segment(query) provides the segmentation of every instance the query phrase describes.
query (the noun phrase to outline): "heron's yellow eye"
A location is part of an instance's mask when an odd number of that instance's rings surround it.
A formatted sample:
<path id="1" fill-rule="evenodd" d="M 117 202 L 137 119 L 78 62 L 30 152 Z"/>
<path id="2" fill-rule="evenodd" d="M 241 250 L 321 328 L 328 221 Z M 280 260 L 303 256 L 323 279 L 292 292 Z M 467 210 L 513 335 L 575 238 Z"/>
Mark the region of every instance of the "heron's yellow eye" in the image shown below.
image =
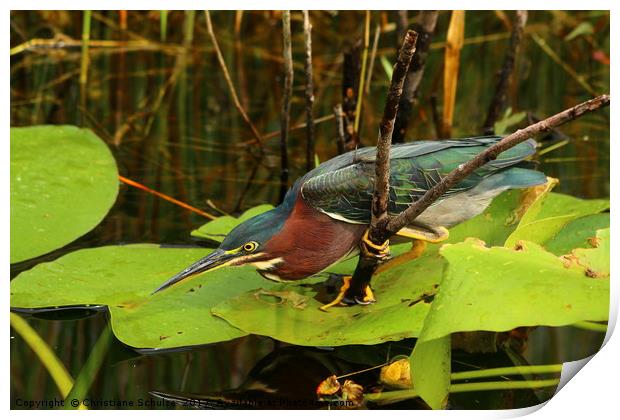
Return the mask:
<path id="1" fill-rule="evenodd" d="M 258 244 L 256 242 L 252 241 L 253 242 L 249 242 L 243 245 L 243 250 L 247 252 L 253 252 L 258 246 Z"/>

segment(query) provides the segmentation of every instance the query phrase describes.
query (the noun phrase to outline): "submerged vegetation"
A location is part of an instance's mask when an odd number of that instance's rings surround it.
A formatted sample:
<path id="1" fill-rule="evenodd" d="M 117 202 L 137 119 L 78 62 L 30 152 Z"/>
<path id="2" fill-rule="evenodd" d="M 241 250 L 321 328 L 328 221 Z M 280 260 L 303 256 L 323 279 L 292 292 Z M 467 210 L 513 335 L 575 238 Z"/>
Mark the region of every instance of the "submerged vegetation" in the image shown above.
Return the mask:
<path id="1" fill-rule="evenodd" d="M 425 69 L 418 86 L 405 85 L 414 93 L 405 139 L 480 133 L 492 126 L 497 133 L 509 132 L 609 89 L 609 14 L 604 12 L 533 12 L 512 21 L 509 12 L 441 12 L 429 15 L 401 12 L 12 12 L 11 124 L 11 323 L 20 338 L 12 340 L 12 397 L 149 399 L 149 393 L 183 405 L 183 391 L 204 394 L 204 403 L 213 404 L 219 394 L 234 402 L 269 368 L 295 363 L 300 385 L 285 396 L 355 406 L 502 408 L 500 394 L 489 391 L 513 392 L 513 406 L 533 405 L 550 397 L 559 375 L 558 364 L 595 353 L 604 335 L 609 305 L 609 117 L 605 109 L 559 128 L 540 139 L 539 167 L 551 177 L 545 186 L 502 193 L 483 214 L 451 229 L 448 242 L 428 246 L 423 255 L 412 259 L 411 243 L 391 247 L 394 258 L 378 268 L 372 283 L 379 302 L 322 312 L 317 310 L 334 287 L 328 274 L 285 285 L 266 281 L 251 268 L 226 268 L 197 277 L 182 286 L 151 296 L 155 287 L 193 261 L 206 255 L 236 224 L 273 207 L 285 186 L 314 162 L 326 160 L 342 149 L 373 144 L 402 28 L 426 28 L 428 59 L 410 71 Z M 518 43 L 502 104 L 494 108 L 494 76 L 505 60 L 507 41 Z M 30 345 L 57 387 L 57 392 L 43 370 L 32 369 Z M 341 274 L 354 272 L 356 260 L 349 260 L 329 269 Z M 150 367 L 157 377 L 141 378 L 131 367 Z M 314 74 L 314 91 L 292 74 Z M 473 391 L 485 396 L 478 405 L 461 396 Z M 190 234 L 203 248 L 170 246 L 169 243 L 189 243 Z M 268 40 L 284 31 L 284 47 Z M 523 32 L 516 41 L 513 32 L 520 18 Z M 553 349 L 550 343 L 564 343 L 572 349 Z M 251 365 L 273 350 L 245 377 Z M 332 347 L 333 351 L 310 349 L 308 346 Z"/>

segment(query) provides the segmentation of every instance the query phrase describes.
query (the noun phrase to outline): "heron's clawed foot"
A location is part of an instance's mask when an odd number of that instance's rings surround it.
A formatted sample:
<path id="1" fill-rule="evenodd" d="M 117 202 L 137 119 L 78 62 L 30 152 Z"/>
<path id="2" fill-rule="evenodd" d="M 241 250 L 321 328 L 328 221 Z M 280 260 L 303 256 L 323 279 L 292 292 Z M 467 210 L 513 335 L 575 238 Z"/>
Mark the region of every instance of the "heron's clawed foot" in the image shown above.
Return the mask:
<path id="1" fill-rule="evenodd" d="M 345 297 L 351 286 L 352 276 L 342 276 L 343 283 L 336 298 L 331 302 L 318 308 L 326 313 L 329 308 L 336 306 L 349 306 L 357 304 L 364 305 L 368 305 L 376 302 L 373 291 L 369 285 L 366 286 L 364 290 L 364 294 L 361 298 L 355 297 L 353 298 Z"/>
<path id="2" fill-rule="evenodd" d="M 360 299 L 356 297 L 354 299 L 355 303 L 362 305 L 368 305 L 376 302 L 376 300 L 374 296 L 374 294 L 370 286 L 371 285 L 367 285 L 364 291 L 364 296 Z M 347 299 L 344 300 L 347 301 Z"/>
<path id="3" fill-rule="evenodd" d="M 360 246 L 361 252 L 364 257 L 370 257 L 379 259 L 381 261 L 388 261 L 391 257 L 389 245 L 389 240 L 386 240 L 382 245 L 377 245 L 370 240 L 369 235 L 369 230 L 367 229 L 362 237 Z"/>

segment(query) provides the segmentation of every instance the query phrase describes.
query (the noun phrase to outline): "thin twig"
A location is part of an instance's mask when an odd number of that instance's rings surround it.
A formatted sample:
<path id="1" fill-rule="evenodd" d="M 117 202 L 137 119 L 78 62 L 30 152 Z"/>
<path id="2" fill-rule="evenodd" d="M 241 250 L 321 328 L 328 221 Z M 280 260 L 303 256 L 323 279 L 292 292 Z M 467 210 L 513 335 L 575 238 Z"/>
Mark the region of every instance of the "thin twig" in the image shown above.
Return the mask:
<path id="1" fill-rule="evenodd" d="M 88 41 L 90 49 L 111 49 L 134 50 L 158 50 L 171 54 L 177 54 L 181 47 L 177 45 L 169 44 L 164 44 L 143 40 L 94 40 L 92 39 Z M 40 50 L 57 50 L 81 48 L 82 44 L 82 40 L 77 40 L 63 34 L 57 34 L 54 38 L 46 39 L 35 38 L 29 40 L 10 49 L 11 56 L 31 51 Z"/>
<path id="2" fill-rule="evenodd" d="M 514 70 L 516 58 L 523 36 L 528 14 L 526 10 L 517 10 L 514 17 L 512 32 L 508 49 L 499 75 L 499 79 L 496 87 L 494 95 L 489 107 L 486 119 L 483 125 L 483 130 L 485 134 L 494 134 L 494 125 L 497 119 L 506 107 L 507 97 L 507 93 L 511 76 Z"/>
<path id="3" fill-rule="evenodd" d="M 294 74 L 293 69 L 291 39 L 290 10 L 282 11 L 283 37 L 284 80 L 283 99 L 282 99 L 281 122 L 280 150 L 281 158 L 281 170 L 280 179 L 281 183 L 280 192 L 280 201 L 283 200 L 288 188 L 288 178 L 289 172 L 287 150 L 288 139 L 290 120 L 290 111 L 292 91 L 293 79 Z"/>
<path id="4" fill-rule="evenodd" d="M 272 131 L 261 135 L 263 141 L 265 142 L 268 140 L 279 137 L 280 133 L 280 129 L 275 131 Z M 321 117 L 315 118 L 313 122 L 315 126 L 317 125 L 334 119 L 334 114 L 330 114 Z M 289 130 L 292 131 L 307 128 L 307 122 L 302 122 L 297 124 L 290 126 Z M 239 144 L 248 145 L 253 143 L 255 139 L 250 139 L 252 140 L 247 140 L 239 143 Z"/>
<path id="5" fill-rule="evenodd" d="M 597 95 L 597 93 L 593 87 L 589 85 L 585 78 L 581 75 L 580 75 L 555 52 L 547 43 L 542 37 L 535 33 L 530 33 L 531 37 L 540 48 L 567 73 L 585 90 L 592 95 Z"/>
<path id="6" fill-rule="evenodd" d="M 207 30 L 213 45 L 220 68 L 222 71 L 235 106 L 250 129 L 256 141 L 261 148 L 262 153 L 262 141 L 261 136 L 258 130 L 251 121 L 248 115 L 240 102 L 231 78 L 214 32 L 209 11 L 205 11 Z"/>
<path id="7" fill-rule="evenodd" d="M 556 127 L 579 117 L 584 114 L 609 105 L 610 101 L 610 95 L 602 95 L 579 104 L 541 121 L 519 130 L 504 138 L 500 141 L 477 155 L 468 162 L 461 165 L 446 176 L 437 184 L 430 189 L 418 200 L 403 212 L 389 220 L 383 236 L 378 236 L 379 240 L 385 240 L 399 230 L 408 225 L 418 216 L 451 188 L 486 163 L 495 159 L 501 153 L 532 137 L 551 130 Z"/>
<path id="8" fill-rule="evenodd" d="M 315 144 L 314 139 L 314 124 L 313 115 L 314 93 L 312 58 L 312 52 L 311 35 L 312 27 L 308 11 L 304 9 L 303 14 L 304 40 L 305 48 L 305 59 L 306 87 L 305 91 L 306 109 L 306 120 L 307 142 L 306 165 L 306 170 L 309 171 L 314 168 Z"/>
<path id="9" fill-rule="evenodd" d="M 412 60 L 407 77 L 404 84 L 403 93 L 400 100 L 398 112 L 395 124 L 393 139 L 393 143 L 401 143 L 405 141 L 407 127 L 412 113 L 412 109 L 417 100 L 419 87 L 421 81 L 423 76 L 427 57 L 438 16 L 438 11 L 420 11 L 416 17 L 416 21 L 413 27 L 418 34 L 418 38 L 416 46 L 416 52 Z"/>
<path id="10" fill-rule="evenodd" d="M 345 136 L 343 115 L 342 104 L 337 104 L 334 108 L 334 116 L 336 120 L 337 132 L 337 149 L 339 155 L 345 153 Z"/>
<path id="11" fill-rule="evenodd" d="M 258 172 L 260 165 L 260 160 L 256 160 L 254 165 L 253 165 L 249 176 L 245 186 L 242 191 L 240 195 L 234 208 L 235 212 L 241 211 L 243 204 L 244 200 L 252 185 L 255 181 L 254 180 Z"/>

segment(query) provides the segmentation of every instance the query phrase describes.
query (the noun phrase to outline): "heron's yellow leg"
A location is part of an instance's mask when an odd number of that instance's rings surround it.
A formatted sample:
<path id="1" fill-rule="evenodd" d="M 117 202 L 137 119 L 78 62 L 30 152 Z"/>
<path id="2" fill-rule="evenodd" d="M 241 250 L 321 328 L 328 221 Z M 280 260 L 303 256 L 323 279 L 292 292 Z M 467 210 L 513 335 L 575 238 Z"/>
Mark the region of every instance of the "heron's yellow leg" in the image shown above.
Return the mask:
<path id="1" fill-rule="evenodd" d="M 319 309 L 326 312 L 331 307 L 338 305 L 347 306 L 342 302 L 344 298 L 347 291 L 350 287 L 352 276 L 342 276 L 343 283 L 337 296 L 333 301 L 327 304 L 320 307 Z"/>
<path id="2" fill-rule="evenodd" d="M 327 304 L 320 307 L 319 309 L 326 312 L 331 307 L 339 305 L 344 306 L 349 306 L 343 302 L 346 293 L 350 287 L 352 276 L 343 276 L 343 283 L 337 296 L 333 301 Z M 361 304 L 368 304 L 373 303 L 376 301 L 372 290 L 368 284 L 364 291 L 364 296 L 361 302 L 356 299 L 357 302 Z"/>
<path id="3" fill-rule="evenodd" d="M 376 302 L 373 291 L 372 290 L 370 287 L 370 285 L 367 285 L 365 289 L 365 295 L 362 301 L 365 303 L 372 303 Z"/>
<path id="4" fill-rule="evenodd" d="M 377 245 L 372 242 L 369 238 L 369 230 L 367 229 L 364 234 L 361 240 L 361 251 L 365 256 L 369 256 L 377 258 L 381 260 L 385 260 L 389 258 L 390 254 L 389 244 L 389 240 L 387 240 L 381 245 Z"/>
<path id="5" fill-rule="evenodd" d="M 375 273 L 378 274 L 407 262 L 414 260 L 420 257 L 423 253 L 426 248 L 426 242 L 421 240 L 414 239 L 412 242 L 412 249 L 398 256 L 383 264 L 378 267 Z"/>

